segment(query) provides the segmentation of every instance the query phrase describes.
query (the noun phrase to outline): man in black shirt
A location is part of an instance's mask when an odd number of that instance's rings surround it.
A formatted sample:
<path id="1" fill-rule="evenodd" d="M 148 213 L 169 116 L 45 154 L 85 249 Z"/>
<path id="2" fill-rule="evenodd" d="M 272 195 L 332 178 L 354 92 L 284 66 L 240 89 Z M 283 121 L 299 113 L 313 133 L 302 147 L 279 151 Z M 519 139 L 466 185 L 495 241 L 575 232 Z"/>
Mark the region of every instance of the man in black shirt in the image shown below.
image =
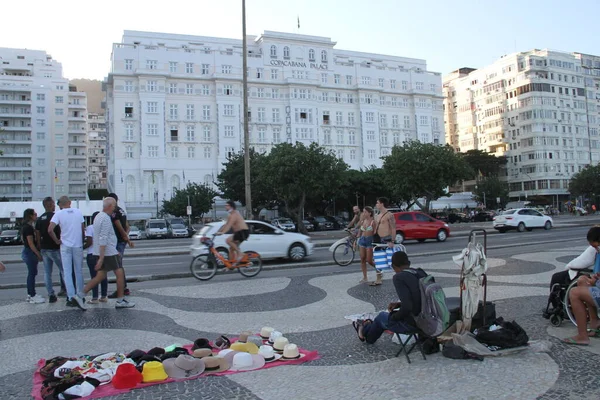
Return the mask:
<path id="1" fill-rule="evenodd" d="M 124 294 L 129 296 L 130 292 L 127 286 L 127 282 L 123 265 L 123 259 L 126 246 L 127 245 L 132 248 L 134 245 L 130 240 L 128 235 L 129 231 L 129 225 L 127 221 L 127 216 L 125 210 L 118 206 L 118 197 L 115 193 L 110 193 L 107 197 L 114 198 L 117 204 L 111 216 L 111 220 L 113 224 L 114 231 L 117 238 L 117 245 L 116 247 L 119 254 L 120 267 L 122 268 L 125 279 L 125 285 Z M 117 293 L 116 291 L 107 297 L 112 298 L 117 298 Z"/>
<path id="2" fill-rule="evenodd" d="M 372 344 L 382 335 L 385 330 L 389 330 L 398 333 L 410 332 L 414 330 L 415 322 L 413 316 L 421 312 L 421 296 L 419 283 L 419 279 L 428 275 L 421 269 L 412 269 L 409 271 L 411 264 L 406 253 L 400 251 L 393 254 L 392 261 L 392 266 L 395 272 L 393 279 L 393 283 L 400 301 L 396 302 L 390 303 L 388 307 L 388 312 L 382 312 L 372 321 L 368 320 L 355 322 L 354 325 L 360 340 Z"/>
<path id="3" fill-rule="evenodd" d="M 45 283 L 48 294 L 49 303 L 53 303 L 57 301 L 57 297 L 54 292 L 52 281 L 53 264 L 57 265 L 59 271 L 61 290 L 57 296 L 66 296 L 66 289 L 63 276 L 63 269 L 60 252 L 60 246 L 55 243 L 48 233 L 48 228 L 55 211 L 55 204 L 52 197 L 46 197 L 43 202 L 45 213 L 38 217 L 35 227 L 35 236 L 37 245 L 41 250 L 41 254 L 43 258 L 45 277 Z M 60 238 L 60 227 L 58 225 L 54 230 L 57 237 Z"/>

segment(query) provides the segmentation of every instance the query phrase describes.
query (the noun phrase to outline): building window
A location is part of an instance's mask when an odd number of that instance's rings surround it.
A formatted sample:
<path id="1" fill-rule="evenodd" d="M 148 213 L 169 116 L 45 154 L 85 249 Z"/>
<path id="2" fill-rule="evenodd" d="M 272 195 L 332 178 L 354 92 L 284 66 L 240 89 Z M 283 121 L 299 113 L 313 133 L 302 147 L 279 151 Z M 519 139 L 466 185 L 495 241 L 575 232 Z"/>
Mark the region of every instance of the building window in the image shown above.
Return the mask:
<path id="1" fill-rule="evenodd" d="M 36 151 L 39 153 L 44 153 L 46 150 L 46 146 L 42 145 L 39 145 L 36 147 Z"/>
<path id="2" fill-rule="evenodd" d="M 349 112 L 348 115 L 348 125 L 350 126 L 354 126 L 355 124 L 355 116 L 354 112 Z"/>
<path id="3" fill-rule="evenodd" d="M 348 143 L 351 145 L 355 145 L 356 143 L 356 136 L 355 131 L 349 131 L 348 138 L 349 138 Z"/>
<path id="4" fill-rule="evenodd" d="M 420 116 L 420 125 L 424 126 L 429 125 L 428 117 L 426 116 Z"/>
<path id="5" fill-rule="evenodd" d="M 266 129 L 264 128 L 259 128 L 258 131 L 258 142 L 261 143 L 265 143 L 267 142 L 266 135 Z"/>
<path id="6" fill-rule="evenodd" d="M 60 104 L 62 104 L 64 100 L 63 96 L 55 96 L 55 103 Z"/>
<path id="7" fill-rule="evenodd" d="M 212 152 L 210 147 L 204 147 L 203 154 L 204 152 L 204 158 L 206 159 L 210 159 L 211 157 Z"/>
<path id="8" fill-rule="evenodd" d="M 193 84 L 186 84 L 186 94 L 191 95 L 193 94 Z"/>
<path id="9" fill-rule="evenodd" d="M 176 142 L 179 140 L 178 133 L 178 126 L 176 125 L 172 125 L 170 128 L 170 139 L 172 142 Z"/>
<path id="10" fill-rule="evenodd" d="M 352 75 L 346 75 L 346 85 L 352 85 L 353 78 Z"/>
<path id="11" fill-rule="evenodd" d="M 279 97 L 279 89 L 274 89 L 276 88 L 272 89 L 272 98 L 274 99 L 278 99 Z"/>
<path id="12" fill-rule="evenodd" d="M 188 158 L 192 159 L 195 158 L 195 148 L 193 147 L 189 147 L 187 148 Z"/>
<path id="13" fill-rule="evenodd" d="M 169 72 L 172 73 L 176 73 L 177 71 L 177 62 L 170 61 L 169 64 Z"/>
<path id="14" fill-rule="evenodd" d="M 321 53 L 321 62 L 323 63 L 327 63 L 328 61 L 327 56 L 327 52 L 324 50 L 322 50 Z"/>
<path id="15" fill-rule="evenodd" d="M 222 65 L 222 74 L 231 74 L 232 72 L 232 66 L 230 65 Z"/>
<path id="16" fill-rule="evenodd" d="M 202 64 L 201 69 L 201 74 L 204 75 L 208 75 L 209 73 L 210 65 L 208 64 Z"/>
<path id="17" fill-rule="evenodd" d="M 331 144 L 331 134 L 329 130 L 324 130 L 324 132 L 323 143 L 327 145 Z"/>
<path id="18" fill-rule="evenodd" d="M 177 83 L 169 83 L 169 94 L 176 94 L 177 92 Z"/>
<path id="19" fill-rule="evenodd" d="M 374 160 L 376 157 L 376 151 L 373 149 L 369 149 L 368 152 L 368 157 L 370 160 Z"/>
<path id="20" fill-rule="evenodd" d="M 36 135 L 37 139 L 40 140 L 45 140 L 45 133 L 43 132 L 38 132 Z"/>
<path id="21" fill-rule="evenodd" d="M 178 158 L 178 147 L 174 146 L 172 147 L 171 148 L 171 158 Z"/>
<path id="22" fill-rule="evenodd" d="M 328 77 L 327 73 L 322 73 L 321 76 L 321 82 L 324 83 L 328 83 Z"/>
<path id="23" fill-rule="evenodd" d="M 309 62 L 313 62 L 317 61 L 315 59 L 315 53 L 314 49 L 309 49 Z"/>
<path id="24" fill-rule="evenodd" d="M 386 132 L 382 132 L 380 136 L 380 141 L 381 145 L 387 145 L 388 143 L 388 136 Z"/>
<path id="25" fill-rule="evenodd" d="M 126 124 L 125 127 L 125 140 L 130 141 L 134 140 L 134 128 L 133 124 Z"/>
<path id="26" fill-rule="evenodd" d="M 210 89 L 209 85 L 203 84 L 202 87 L 201 91 L 202 95 L 206 96 L 210 95 Z"/>
<path id="27" fill-rule="evenodd" d="M 273 143 L 276 144 L 281 143 L 280 130 L 279 128 L 274 128 L 273 131 Z"/>
<path id="28" fill-rule="evenodd" d="M 151 123 L 153 124 L 147 124 L 147 134 L 150 136 L 158 136 L 158 124 Z"/>
<path id="29" fill-rule="evenodd" d="M 380 126 L 383 127 L 387 127 L 387 115 L 385 114 L 380 114 Z"/>
<path id="30" fill-rule="evenodd" d="M 408 90 L 408 81 L 403 80 L 402 83 L 402 90 Z"/>
<path id="31" fill-rule="evenodd" d="M 157 81 L 153 80 L 149 80 L 151 81 L 147 81 L 147 91 L 150 92 L 156 92 L 157 90 Z"/>
<path id="32" fill-rule="evenodd" d="M 151 158 L 158 158 L 158 146 L 148 146 L 148 157 Z"/>
<path id="33" fill-rule="evenodd" d="M 423 90 L 424 86 L 424 83 L 422 82 L 416 82 L 416 89 L 419 90 Z"/>
<path id="34" fill-rule="evenodd" d="M 263 107 L 259 107 L 257 113 L 258 117 L 257 121 L 260 122 L 265 122 L 266 119 L 265 114 L 266 116 L 266 109 Z"/>
<path id="35" fill-rule="evenodd" d="M 287 60 L 291 59 L 290 58 L 290 51 L 289 47 L 285 46 L 283 50 L 283 58 Z"/>
<path id="36" fill-rule="evenodd" d="M 194 65 L 193 63 L 188 63 L 190 62 L 186 63 L 186 65 L 185 72 L 189 74 L 191 74 L 193 73 L 193 69 Z"/>
<path id="37" fill-rule="evenodd" d="M 210 105 L 203 105 L 203 115 L 202 113 L 203 120 L 208 121 L 210 120 L 211 116 L 210 107 L 211 109 Z"/>
<path id="38" fill-rule="evenodd" d="M 404 125 L 403 125 L 405 129 L 410 129 L 410 117 L 408 116 L 404 116 Z"/>
<path id="39" fill-rule="evenodd" d="M 157 60 L 147 60 L 146 63 L 146 68 L 150 70 L 156 70 L 157 68 Z"/>
<path id="40" fill-rule="evenodd" d="M 125 92 L 133 92 L 133 82 L 131 81 L 125 81 L 125 87 L 124 85 Z"/>
<path id="41" fill-rule="evenodd" d="M 337 103 L 341 103 L 341 94 L 338 92 L 336 92 L 334 96 L 335 102 Z"/>
<path id="42" fill-rule="evenodd" d="M 256 78 L 258 79 L 262 79 L 264 76 L 264 69 L 262 68 L 257 68 L 256 73 Z"/>
<path id="43" fill-rule="evenodd" d="M 399 122 L 398 115 L 393 115 L 392 118 L 392 128 L 398 128 L 399 126 Z"/>
<path id="44" fill-rule="evenodd" d="M 230 138 L 234 137 L 234 126 L 230 125 L 225 125 L 224 128 L 224 137 L 228 137 Z"/>
<path id="45" fill-rule="evenodd" d="M 368 122 L 374 122 L 374 112 L 366 112 L 365 121 Z"/>
<path id="46" fill-rule="evenodd" d="M 39 114 L 44 114 L 45 112 L 45 107 L 41 106 L 37 106 L 36 108 L 36 112 Z"/>
<path id="47" fill-rule="evenodd" d="M 133 70 L 133 59 L 125 59 L 125 70 Z"/>
<path id="48" fill-rule="evenodd" d="M 336 135 L 337 133 L 337 144 L 343 144 L 344 142 L 344 138 L 343 131 L 341 130 L 337 130 Z"/>
<path id="49" fill-rule="evenodd" d="M 45 125 L 45 120 L 43 119 L 37 119 L 36 121 L 36 125 L 39 127 L 44 127 Z"/>
<path id="50" fill-rule="evenodd" d="M 339 74 L 334 74 L 334 83 L 336 84 L 340 84 L 340 80 L 341 78 Z"/>
<path id="51" fill-rule="evenodd" d="M 147 105 L 147 113 L 156 113 L 158 112 L 157 103 L 158 102 L 148 102 Z M 126 113 L 125 111 L 126 117 L 128 116 L 132 117 L 133 116 L 133 112 L 129 113 L 129 116 L 127 112 L 127 106 L 126 108 Z M 131 107 L 132 112 L 133 111 L 133 107 Z"/>
<path id="52" fill-rule="evenodd" d="M 277 49 L 275 45 L 272 45 L 270 48 L 270 57 L 273 58 L 277 58 Z"/>
<path id="53" fill-rule="evenodd" d="M 366 134 L 366 140 L 369 141 L 375 141 L 375 131 L 367 131 Z"/>
<path id="54" fill-rule="evenodd" d="M 172 119 L 178 119 L 178 105 L 176 104 L 170 104 L 169 107 L 169 118 Z"/>
<path id="55" fill-rule="evenodd" d="M 272 111 L 272 120 L 274 123 L 278 123 L 280 119 L 280 110 L 277 108 L 273 108 Z"/>
<path id="56" fill-rule="evenodd" d="M 64 114 L 64 109 L 60 108 L 56 108 L 55 111 L 55 115 L 58 116 L 63 116 Z"/>
<path id="57" fill-rule="evenodd" d="M 188 142 L 192 142 L 195 141 L 195 127 L 191 125 L 190 125 L 186 127 L 186 139 Z"/>
<path id="58" fill-rule="evenodd" d="M 278 70 L 276 69 L 271 69 L 271 80 L 277 80 L 278 78 Z"/>
<path id="59" fill-rule="evenodd" d="M 37 161 L 37 165 L 40 166 L 45 166 L 45 158 L 38 158 Z"/>
<path id="60" fill-rule="evenodd" d="M 224 105 L 223 108 L 223 115 L 226 116 L 233 116 L 234 114 L 234 106 L 232 105 Z"/>
<path id="61" fill-rule="evenodd" d="M 211 127 L 209 126 L 204 126 L 203 129 L 203 141 L 208 142 L 212 141 L 211 140 Z"/>
<path id="62" fill-rule="evenodd" d="M 432 92 L 436 92 L 437 91 L 437 87 L 436 84 L 430 84 L 430 89 Z"/>
<path id="63" fill-rule="evenodd" d="M 232 85 L 228 84 L 223 86 L 223 91 L 224 95 L 233 95 L 233 89 Z"/>
<path id="64" fill-rule="evenodd" d="M 384 80 L 383 78 L 379 78 L 378 81 L 378 83 L 379 87 L 383 88 L 384 86 Z"/>
<path id="65" fill-rule="evenodd" d="M 194 104 L 187 104 L 186 107 L 186 119 L 189 120 L 194 120 L 195 118 L 195 111 Z"/>
<path id="66" fill-rule="evenodd" d="M 394 79 L 390 80 L 390 87 L 393 89 L 397 88 L 396 87 L 396 81 L 397 80 Z"/>
<path id="67" fill-rule="evenodd" d="M 265 89 L 263 88 L 258 88 L 257 91 L 257 97 L 260 98 L 264 98 L 265 96 Z"/>

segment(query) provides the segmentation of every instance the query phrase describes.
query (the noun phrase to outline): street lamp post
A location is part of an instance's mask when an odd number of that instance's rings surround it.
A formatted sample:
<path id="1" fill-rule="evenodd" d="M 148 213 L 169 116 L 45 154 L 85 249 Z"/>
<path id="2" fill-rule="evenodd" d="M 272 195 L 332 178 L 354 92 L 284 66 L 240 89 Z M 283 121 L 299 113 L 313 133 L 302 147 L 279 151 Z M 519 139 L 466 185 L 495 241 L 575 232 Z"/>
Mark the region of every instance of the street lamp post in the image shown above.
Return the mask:
<path id="1" fill-rule="evenodd" d="M 246 218 L 252 218 L 252 213 L 251 189 L 250 172 L 250 152 L 249 139 L 248 112 L 248 103 L 247 62 L 247 49 L 246 26 L 246 1 L 242 0 L 242 13 L 243 57 L 243 102 L 244 124 L 244 168 L 245 190 L 246 214 Z"/>
<path id="2" fill-rule="evenodd" d="M 156 218 L 158 218 L 159 208 L 158 202 L 159 200 L 158 190 L 155 187 L 154 196 L 155 194 L 156 206 Z"/>

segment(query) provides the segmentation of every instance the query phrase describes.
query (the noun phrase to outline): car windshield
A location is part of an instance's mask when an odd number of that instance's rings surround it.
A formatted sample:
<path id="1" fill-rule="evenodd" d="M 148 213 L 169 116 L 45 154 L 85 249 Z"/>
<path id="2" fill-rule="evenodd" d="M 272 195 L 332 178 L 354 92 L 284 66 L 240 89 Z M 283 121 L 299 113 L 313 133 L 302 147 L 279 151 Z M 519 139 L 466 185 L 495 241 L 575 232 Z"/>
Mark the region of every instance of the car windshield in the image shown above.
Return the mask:
<path id="1" fill-rule="evenodd" d="M 176 229 L 186 229 L 184 225 L 180 224 L 176 224 L 171 226 L 173 227 L 171 228 Z"/>
<path id="2" fill-rule="evenodd" d="M 311 224 L 310 221 L 306 220 L 303 220 L 303 222 L 306 226 L 306 224 Z"/>
<path id="3" fill-rule="evenodd" d="M 141 230 L 139 228 L 135 226 L 131 226 L 130 228 L 130 232 L 137 232 Z"/>
<path id="4" fill-rule="evenodd" d="M 16 236 L 18 233 L 18 231 L 14 230 L 9 230 L 1 233 L 0 236 L 6 237 L 9 236 Z"/>
<path id="5" fill-rule="evenodd" d="M 515 213 L 517 211 L 515 210 L 507 210 L 503 212 L 502 215 L 510 215 Z"/>
<path id="6" fill-rule="evenodd" d="M 285 218 L 281 218 L 283 219 L 279 219 L 279 222 L 285 224 L 290 224 L 292 223 L 291 219 Z"/>
<path id="7" fill-rule="evenodd" d="M 166 224 L 163 222 L 153 222 L 149 223 L 149 228 L 154 229 L 162 229 L 166 228 Z"/>
<path id="8" fill-rule="evenodd" d="M 314 220 L 318 222 L 326 222 L 326 219 L 323 217 L 315 217 Z"/>

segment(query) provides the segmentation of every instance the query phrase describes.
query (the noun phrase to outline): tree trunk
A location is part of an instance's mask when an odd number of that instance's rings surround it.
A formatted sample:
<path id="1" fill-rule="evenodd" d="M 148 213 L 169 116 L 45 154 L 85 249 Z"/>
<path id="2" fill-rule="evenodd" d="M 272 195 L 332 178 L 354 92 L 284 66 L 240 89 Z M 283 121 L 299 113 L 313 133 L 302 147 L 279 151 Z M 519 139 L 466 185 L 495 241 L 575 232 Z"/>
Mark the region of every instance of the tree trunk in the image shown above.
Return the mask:
<path id="1" fill-rule="evenodd" d="M 286 201 L 286 207 L 288 211 L 292 217 L 292 219 L 296 221 L 298 232 L 308 236 L 308 232 L 305 227 L 303 221 L 303 216 L 300 211 L 304 208 L 306 200 L 306 195 L 304 192 L 297 207 L 298 208 L 290 209 Z"/>

